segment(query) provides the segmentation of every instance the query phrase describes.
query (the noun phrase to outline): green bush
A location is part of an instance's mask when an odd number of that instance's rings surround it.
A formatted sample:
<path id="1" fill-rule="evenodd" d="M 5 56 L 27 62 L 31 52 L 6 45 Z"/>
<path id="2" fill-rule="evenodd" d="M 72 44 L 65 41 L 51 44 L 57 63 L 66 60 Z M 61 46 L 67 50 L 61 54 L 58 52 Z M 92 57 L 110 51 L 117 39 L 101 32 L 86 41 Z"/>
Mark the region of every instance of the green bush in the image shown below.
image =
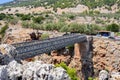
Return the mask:
<path id="1" fill-rule="evenodd" d="M 98 79 L 90 77 L 89 76 L 88 80 L 98 80 Z"/>
<path id="2" fill-rule="evenodd" d="M 69 30 L 68 29 L 68 25 L 66 25 L 62 26 L 59 30 L 61 32 L 68 32 Z"/>
<path id="3" fill-rule="evenodd" d="M 3 37 L 5 33 L 5 32 L 8 28 L 8 24 L 5 25 L 5 26 L 1 28 L 0 33 L 2 36 Z"/>
<path id="4" fill-rule="evenodd" d="M 21 18 L 21 20 L 30 20 L 31 19 L 31 15 L 27 14 L 28 15 L 23 15 Z"/>
<path id="5" fill-rule="evenodd" d="M 67 24 L 63 23 L 65 22 L 56 22 L 54 23 L 48 23 L 44 24 L 44 30 L 58 30 L 58 31 Z"/>
<path id="6" fill-rule="evenodd" d="M 48 39 L 49 38 L 49 34 L 42 34 L 41 36 L 41 40 Z"/>
<path id="7" fill-rule="evenodd" d="M 25 28 L 30 28 L 30 24 L 28 22 L 24 21 L 23 23 L 22 21 L 22 27 Z"/>
<path id="8" fill-rule="evenodd" d="M 120 32 L 116 32 L 115 36 L 116 34 L 116 36 L 120 36 Z"/>
<path id="9" fill-rule="evenodd" d="M 113 24 L 107 26 L 106 29 L 106 30 L 115 32 L 119 32 L 119 26 L 117 24 L 113 23 Z"/>
<path id="10" fill-rule="evenodd" d="M 39 26 L 41 25 L 34 23 L 30 23 L 29 26 L 30 28 L 35 29 L 39 29 Z"/>
<path id="11" fill-rule="evenodd" d="M 97 25 L 93 24 L 88 25 L 90 24 L 86 25 L 84 28 L 86 29 L 84 29 L 84 33 L 89 34 L 96 34 L 97 32 L 98 31 L 103 29 Z"/>
<path id="12" fill-rule="evenodd" d="M 62 62 L 59 64 L 54 65 L 57 67 L 61 67 L 65 69 L 67 72 L 67 73 L 71 79 L 72 80 L 79 80 L 78 76 L 77 78 L 77 73 L 76 69 L 72 68 L 70 68 L 63 62 Z"/>
<path id="13" fill-rule="evenodd" d="M 15 25 L 18 23 L 18 19 L 10 19 L 9 22 L 10 24 Z"/>
<path id="14" fill-rule="evenodd" d="M 73 15 L 69 15 L 69 19 L 73 19 L 72 20 L 76 17 Z"/>
<path id="15" fill-rule="evenodd" d="M 2 13 L 0 13 L 0 20 L 4 20 L 2 19 L 6 18 L 6 14 Z"/>
<path id="16" fill-rule="evenodd" d="M 35 23 L 41 23 L 42 21 L 42 20 L 46 19 L 42 16 L 37 16 L 39 17 L 34 17 L 33 20 Z"/>
<path id="17" fill-rule="evenodd" d="M 47 23 L 45 24 L 44 25 L 44 30 L 54 30 L 55 28 L 55 24 L 53 23 Z"/>
<path id="18" fill-rule="evenodd" d="M 23 17 L 24 15 L 25 14 L 16 13 L 15 15 L 18 17 Z"/>

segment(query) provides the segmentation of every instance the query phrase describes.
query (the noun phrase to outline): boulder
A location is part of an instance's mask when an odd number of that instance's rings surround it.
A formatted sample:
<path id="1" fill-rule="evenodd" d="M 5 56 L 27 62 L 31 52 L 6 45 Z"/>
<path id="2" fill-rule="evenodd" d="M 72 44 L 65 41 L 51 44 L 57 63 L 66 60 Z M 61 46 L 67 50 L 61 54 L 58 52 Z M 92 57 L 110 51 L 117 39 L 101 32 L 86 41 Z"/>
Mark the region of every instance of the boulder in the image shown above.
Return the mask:
<path id="1" fill-rule="evenodd" d="M 14 61 L 12 61 L 6 66 L 8 73 L 9 79 L 12 80 L 17 80 L 22 79 L 22 75 L 23 71 L 22 65 L 13 60 Z"/>
<path id="2" fill-rule="evenodd" d="M 109 73 L 105 70 L 101 70 L 99 74 L 99 80 L 108 80 L 109 76 Z"/>

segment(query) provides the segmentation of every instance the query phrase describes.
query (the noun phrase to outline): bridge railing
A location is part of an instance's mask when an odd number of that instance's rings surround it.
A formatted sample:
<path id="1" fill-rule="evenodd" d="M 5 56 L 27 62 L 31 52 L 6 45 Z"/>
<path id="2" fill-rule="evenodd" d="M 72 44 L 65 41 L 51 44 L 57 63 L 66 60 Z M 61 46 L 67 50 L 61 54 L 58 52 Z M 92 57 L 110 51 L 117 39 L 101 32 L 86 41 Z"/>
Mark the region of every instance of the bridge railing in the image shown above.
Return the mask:
<path id="1" fill-rule="evenodd" d="M 48 53 L 53 50 L 57 50 L 67 46 L 70 45 L 74 44 L 75 43 L 82 42 L 87 40 L 85 36 L 84 35 L 76 34 L 77 35 L 72 35 L 64 36 L 56 38 L 46 40 L 42 41 L 37 41 L 37 43 L 35 42 L 34 44 L 34 41 L 31 45 L 31 43 L 23 46 L 20 46 L 16 47 L 16 50 L 19 58 L 25 59 L 29 57 L 33 57 L 40 54 L 44 53 Z"/>

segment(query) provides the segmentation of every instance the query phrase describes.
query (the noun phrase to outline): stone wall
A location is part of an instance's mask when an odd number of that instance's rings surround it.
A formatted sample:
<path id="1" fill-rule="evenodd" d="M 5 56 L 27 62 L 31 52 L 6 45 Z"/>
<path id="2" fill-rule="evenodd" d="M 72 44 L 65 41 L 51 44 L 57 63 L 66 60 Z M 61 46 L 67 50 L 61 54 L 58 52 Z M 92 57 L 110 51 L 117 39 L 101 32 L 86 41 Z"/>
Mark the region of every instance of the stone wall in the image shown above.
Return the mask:
<path id="1" fill-rule="evenodd" d="M 95 75 L 99 75 L 96 73 L 99 73 L 100 70 L 106 70 L 110 72 L 114 71 L 118 71 L 116 72 L 120 71 L 120 41 L 116 41 L 108 39 L 98 38 L 94 38 L 93 45 L 94 49 L 93 50 L 93 59 L 92 57 L 93 61 Z"/>

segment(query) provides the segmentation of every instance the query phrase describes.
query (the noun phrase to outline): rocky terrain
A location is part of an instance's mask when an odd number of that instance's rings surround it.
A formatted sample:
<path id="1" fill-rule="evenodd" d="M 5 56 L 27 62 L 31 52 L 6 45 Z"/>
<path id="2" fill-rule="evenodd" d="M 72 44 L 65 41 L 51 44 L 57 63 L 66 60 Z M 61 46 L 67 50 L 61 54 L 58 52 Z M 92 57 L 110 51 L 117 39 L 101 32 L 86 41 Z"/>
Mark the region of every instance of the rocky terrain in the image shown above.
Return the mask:
<path id="1" fill-rule="evenodd" d="M 40 61 L 31 62 L 24 64 L 17 63 L 17 62 L 13 60 L 13 61 L 8 64 L 9 65 L 0 66 L 0 80 L 71 80 L 70 78 L 64 69 L 60 67 L 55 68 L 55 66 L 51 64 L 46 64 Z"/>
<path id="2" fill-rule="evenodd" d="M 94 39 L 93 48 L 94 46 L 93 53 L 93 62 L 95 75 L 98 75 L 99 73 L 99 71 L 104 70 L 108 71 L 108 73 L 109 71 L 111 75 L 113 72 L 113 77 L 114 75 L 118 78 L 114 79 L 110 79 L 113 80 L 118 80 L 120 79 L 119 75 L 120 75 L 119 73 L 120 69 L 120 41 L 116 41 L 108 39 L 100 38 L 96 38 Z"/>
<path id="3" fill-rule="evenodd" d="M 104 69 L 110 71 L 120 71 L 120 42 L 118 41 L 111 40 L 107 39 L 103 39 L 97 38 L 99 39 L 94 39 L 93 47 L 94 45 L 93 55 L 94 69 L 95 70 L 99 69 L 97 70 L 103 70 Z"/>
<path id="4" fill-rule="evenodd" d="M 32 40 L 30 36 L 31 33 L 34 32 L 36 33 L 37 31 L 32 29 L 26 29 L 19 27 L 14 26 L 16 27 L 11 27 L 6 31 L 6 35 L 4 37 L 2 41 L 2 43 L 10 44 L 17 43 L 21 42 L 30 41 Z M 47 31 L 39 30 L 38 32 L 44 34 L 48 34 L 49 36 L 49 38 L 57 37 L 62 35 L 65 33 L 61 33 L 56 31 L 51 32 L 53 31 Z"/>
<path id="5" fill-rule="evenodd" d="M 118 79 L 119 78 L 120 64 L 120 55 L 119 57 L 120 49 L 120 42 L 118 41 L 113 40 L 109 39 L 101 38 L 94 38 L 93 41 L 93 52 L 92 56 L 94 57 L 91 58 L 92 60 L 94 71 L 94 77 L 98 77 L 100 74 L 99 72 L 102 70 L 108 71 L 108 72 L 109 77 L 112 73 L 113 78 L 115 75 Z M 80 77 L 82 77 L 82 65 L 81 60 L 84 59 L 84 58 L 81 59 L 79 55 L 78 59 L 74 58 L 76 57 L 71 56 L 72 54 L 69 50 L 65 49 L 62 49 L 58 51 L 56 50 L 57 51 L 53 51 L 52 50 L 51 55 L 43 54 L 39 56 L 33 57 L 35 58 L 28 59 L 24 61 L 22 61 L 24 65 L 25 64 L 32 61 L 42 61 L 47 64 L 54 64 L 58 63 L 65 62 L 69 67 L 76 68 L 77 72 L 77 75 Z M 6 40 L 10 40 L 10 37 L 12 37 L 11 43 L 21 42 L 22 40 L 20 39 L 24 39 L 25 42 L 27 39 L 27 37 L 22 37 L 22 35 L 21 36 L 21 38 L 19 38 L 17 33 L 15 32 L 18 32 L 17 29 L 12 29 L 11 35 L 10 33 L 8 30 L 8 32 L 10 35 L 8 35 L 8 39 Z M 28 39 L 30 39 L 30 35 L 28 35 L 28 32 L 34 31 L 32 30 L 28 30 L 28 31 L 24 29 L 21 28 L 20 32 L 19 34 L 24 34 L 23 36 L 27 35 L 28 37 Z M 52 36 L 50 37 L 54 37 L 55 33 L 51 32 L 48 33 Z M 47 32 L 45 31 L 41 31 L 42 33 Z M 55 35 L 58 36 L 60 36 L 60 32 L 59 34 L 58 32 L 59 35 Z M 88 59 L 88 65 L 90 64 Z M 88 58 L 90 55 L 92 54 L 88 55 Z M 9 43 L 8 41 L 7 43 Z M 115 80 L 117 80 L 116 78 Z"/>
<path id="6" fill-rule="evenodd" d="M 30 34 L 39 32 L 40 33 L 49 35 L 49 39 L 50 38 L 61 36 L 66 32 L 71 31 L 82 29 L 81 27 L 82 26 L 86 28 L 86 29 L 81 32 L 81 33 L 85 33 L 83 31 L 89 31 L 85 34 L 92 34 L 90 32 L 92 32 L 92 28 L 96 26 L 93 30 L 105 30 L 107 29 L 103 26 L 106 26 L 113 23 L 120 24 L 120 9 L 119 4 L 120 6 L 120 1 L 118 0 L 112 0 L 106 1 L 107 4 L 104 3 L 103 5 L 95 6 L 94 5 L 93 1 L 96 3 L 98 1 L 99 5 L 101 0 L 95 0 L 90 1 L 90 3 L 86 0 L 80 0 L 82 1 L 86 1 L 86 3 L 81 2 L 80 4 L 73 3 L 78 1 L 76 0 L 46 0 L 49 2 L 48 3 L 44 3 L 49 5 L 35 6 L 29 5 L 27 1 L 31 1 L 29 0 L 15 0 L 14 2 L 9 4 L 16 4 L 16 2 L 22 3 L 26 2 L 29 6 L 19 6 L 13 7 L 8 6 L 4 10 L 0 10 L 0 14 L 4 17 L 3 13 L 5 13 L 6 17 L 0 20 L 0 28 L 7 24 L 9 28 L 4 32 L 3 30 L 4 35 L 5 34 L 2 39 L 1 43 L 10 44 L 29 41 L 32 41 Z M 71 80 L 67 73 L 63 68 L 59 67 L 55 67 L 54 64 L 58 64 L 59 63 L 64 62 L 71 68 L 75 68 L 77 71 L 77 76 L 82 79 L 86 76 L 88 77 L 89 76 L 96 79 L 97 80 L 120 80 L 120 41 L 115 41 L 115 40 L 98 37 L 94 37 L 92 46 L 89 46 L 92 48 L 92 52 L 88 52 L 88 54 L 80 54 L 76 57 L 72 56 L 75 52 L 76 51 L 80 53 L 79 50 L 79 46 L 76 46 L 77 50 L 74 48 L 71 50 L 67 47 L 60 50 L 55 50 L 50 53 L 42 54 L 33 58 L 31 58 L 24 60 L 19 63 L 13 60 L 7 65 L 0 65 L 0 80 Z M 70 3 L 70 1 L 72 1 L 73 6 L 72 7 L 65 3 Z M 109 4 L 109 1 L 112 3 L 112 1 L 117 1 L 113 4 Z M 1 51 L 2 52 L 6 51 L 4 49 L 0 47 Z M 25 17 L 26 16 L 31 19 L 21 19 Z M 38 16 L 38 22 L 35 22 L 34 19 L 37 18 Z M 63 31 L 63 32 L 58 29 L 62 27 Z M 26 23 L 26 27 L 22 25 L 24 24 L 22 23 Z M 90 28 L 91 24 L 96 24 L 91 27 Z M 50 1 L 54 1 L 50 3 L 52 4 L 48 4 Z M 101 29 L 97 29 L 99 25 Z M 75 23 L 71 25 L 70 26 L 71 23 Z M 36 0 L 39 1 L 43 1 L 41 0 Z M 89 79 L 85 79 L 83 80 L 87 80 Z M 78 24 L 82 25 L 80 26 Z M 59 1 L 64 1 L 62 2 Z M 66 4 L 65 6 L 63 5 Z"/>

